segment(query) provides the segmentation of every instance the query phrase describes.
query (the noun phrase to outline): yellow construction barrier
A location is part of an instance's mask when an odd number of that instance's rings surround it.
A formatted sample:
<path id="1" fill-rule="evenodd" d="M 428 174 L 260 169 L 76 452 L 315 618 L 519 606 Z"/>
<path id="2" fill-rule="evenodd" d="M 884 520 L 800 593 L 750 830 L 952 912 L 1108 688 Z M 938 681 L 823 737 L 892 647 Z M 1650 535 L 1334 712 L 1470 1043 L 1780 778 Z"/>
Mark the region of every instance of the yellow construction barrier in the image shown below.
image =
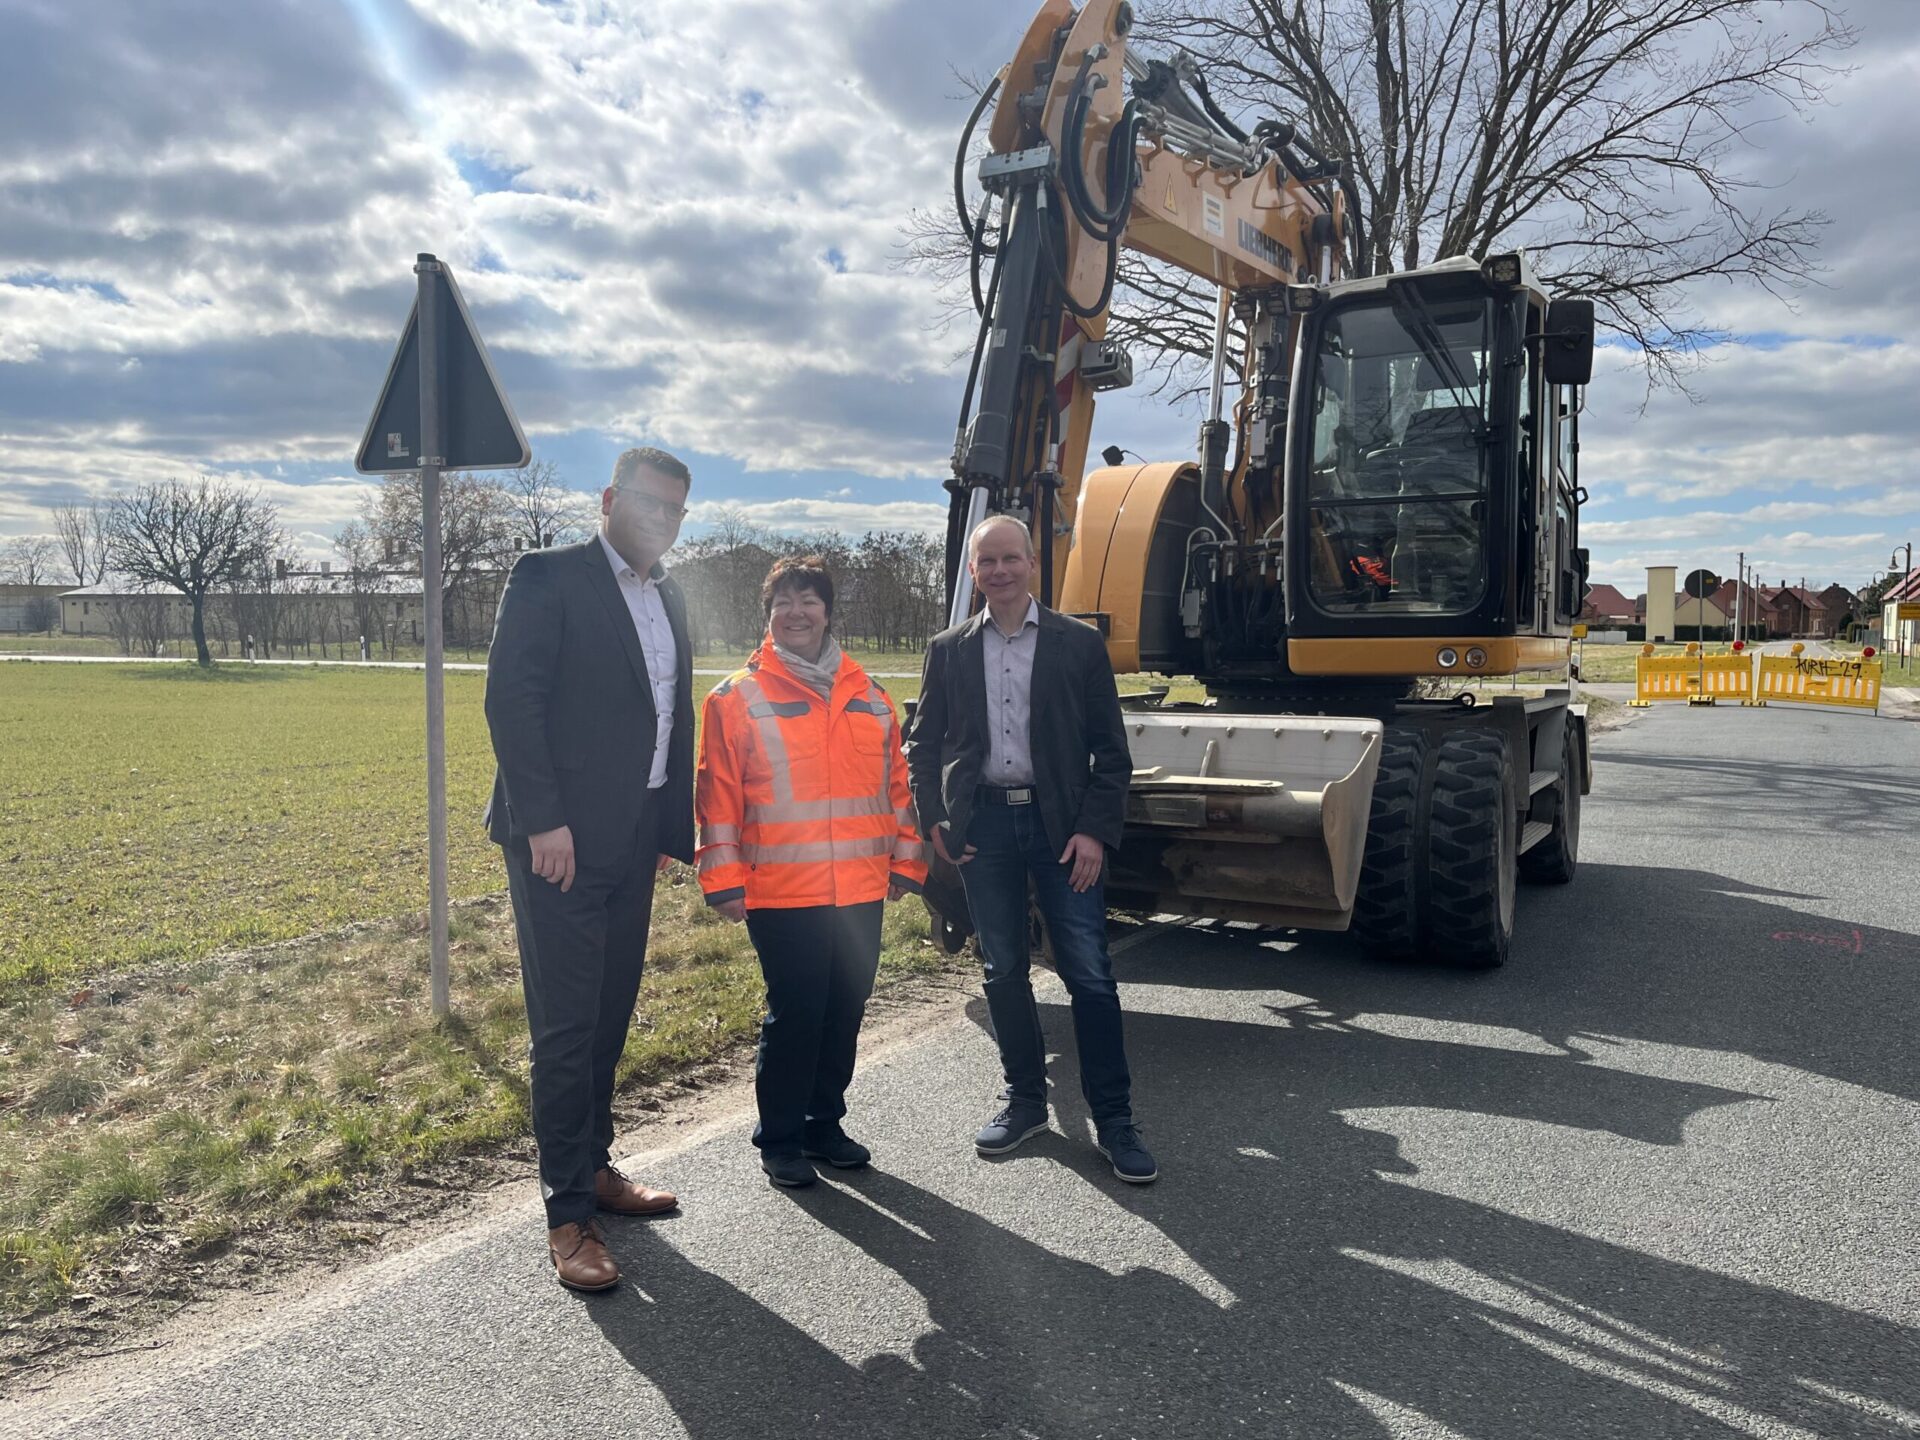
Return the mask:
<path id="1" fill-rule="evenodd" d="M 1723 654 L 1702 657 L 1702 687 L 1710 702 L 1738 700 L 1743 706 L 1761 703 L 1755 698 L 1752 656 L 1744 653 Z"/>
<path id="2" fill-rule="evenodd" d="M 1711 705 L 1723 700 L 1755 705 L 1751 657 L 1742 653 L 1707 655 L 1700 653 L 1697 644 L 1689 644 L 1686 655 L 1652 655 L 1650 646 L 1644 648 L 1636 663 L 1636 694 L 1630 704 L 1641 709 L 1659 702 L 1684 702 L 1697 705 Z"/>
<path id="3" fill-rule="evenodd" d="M 1761 657 L 1757 703 L 1782 702 L 1871 710 L 1877 713 L 1882 685 L 1882 664 L 1876 660 L 1796 655 Z"/>

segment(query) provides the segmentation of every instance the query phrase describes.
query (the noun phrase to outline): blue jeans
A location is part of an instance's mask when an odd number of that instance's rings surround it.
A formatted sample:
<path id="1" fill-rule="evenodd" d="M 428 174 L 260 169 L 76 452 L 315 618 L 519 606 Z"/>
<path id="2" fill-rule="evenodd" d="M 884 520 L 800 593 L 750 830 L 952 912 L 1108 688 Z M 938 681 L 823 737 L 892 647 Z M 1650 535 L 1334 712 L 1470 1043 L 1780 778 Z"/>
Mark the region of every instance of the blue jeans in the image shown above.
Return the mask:
<path id="1" fill-rule="evenodd" d="M 1028 918 L 1029 886 L 1051 939 L 1057 971 L 1068 990 L 1080 1061 L 1082 1091 L 1096 1126 L 1130 1122 L 1130 1078 L 1124 1048 L 1122 1014 L 1107 947 L 1103 880 L 1079 894 L 1070 887 L 1069 874 L 1046 835 L 1035 806 L 980 805 L 973 811 L 966 839 L 977 852 L 959 871 L 985 960 L 985 993 L 1011 1099 L 1043 1106 L 1046 1102 L 1046 1046 L 1029 977 Z"/>

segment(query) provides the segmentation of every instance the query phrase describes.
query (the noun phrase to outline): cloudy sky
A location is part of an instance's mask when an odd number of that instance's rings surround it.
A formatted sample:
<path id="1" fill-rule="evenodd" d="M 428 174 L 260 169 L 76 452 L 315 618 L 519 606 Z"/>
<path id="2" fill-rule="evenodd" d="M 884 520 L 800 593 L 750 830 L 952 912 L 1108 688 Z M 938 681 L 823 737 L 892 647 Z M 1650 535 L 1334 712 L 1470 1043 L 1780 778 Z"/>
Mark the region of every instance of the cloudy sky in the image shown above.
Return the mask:
<path id="1" fill-rule="evenodd" d="M 430 249 L 450 261 L 535 449 L 579 489 L 598 488 L 621 447 L 666 444 L 694 465 L 698 497 L 785 528 L 937 525 L 962 375 L 928 282 L 896 268 L 907 210 L 940 203 L 967 97 L 952 72 L 989 73 L 1011 54 L 1033 0 L 87 0 L 0 0 L 0 462 L 0 537 L 51 531 L 47 506 L 169 476 L 217 472 L 269 493 L 301 548 L 318 557 L 364 493 L 350 463 L 412 296 L 411 256 Z M 1627 354 L 1612 354 L 1592 390 L 1583 457 L 1595 575 L 1634 594 L 1649 563 L 1729 570 L 1743 547 L 1768 578 L 1861 584 L 1920 528 L 1920 286 L 1910 254 L 1920 221 L 1910 118 L 1920 86 L 1920 0 L 1838 0 L 1863 33 L 1848 75 L 1810 117 L 1759 127 L 1741 166 L 1830 217 L 1823 284 L 1786 304 L 1754 290 L 1714 285 L 1696 297 L 1702 314 L 1747 338 L 1718 348 L 1687 397 L 1644 393 Z M 1190 450 L 1196 416 L 1128 395 L 1103 406 L 1094 439 L 1169 459 Z"/>

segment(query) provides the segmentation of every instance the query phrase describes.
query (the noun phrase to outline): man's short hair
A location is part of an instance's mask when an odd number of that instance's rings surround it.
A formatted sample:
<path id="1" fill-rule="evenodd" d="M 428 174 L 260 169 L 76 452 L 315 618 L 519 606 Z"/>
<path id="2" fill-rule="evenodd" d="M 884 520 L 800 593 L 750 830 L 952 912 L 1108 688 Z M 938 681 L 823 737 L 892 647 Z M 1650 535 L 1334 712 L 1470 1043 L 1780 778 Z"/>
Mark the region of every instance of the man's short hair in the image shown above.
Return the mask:
<path id="1" fill-rule="evenodd" d="M 1012 515 L 1000 514 L 987 517 L 974 528 L 968 542 L 968 551 L 970 558 L 977 558 L 979 538 L 987 531 L 988 527 L 996 525 L 1009 526 L 1017 530 L 1025 540 L 1028 557 L 1033 557 L 1036 552 L 1032 534 L 1027 525 Z"/>
<path id="2" fill-rule="evenodd" d="M 655 447 L 644 446 L 626 449 L 615 461 L 610 484 L 611 488 L 618 490 L 631 481 L 641 467 L 649 468 L 678 481 L 690 490 L 691 480 L 690 472 L 684 463 L 670 453 Z"/>
<path id="3" fill-rule="evenodd" d="M 767 574 L 760 589 L 764 614 L 770 618 L 776 594 L 781 590 L 812 591 L 820 596 L 831 620 L 834 603 L 834 584 L 824 558 L 817 554 L 800 557 L 784 557 L 776 561 Z"/>

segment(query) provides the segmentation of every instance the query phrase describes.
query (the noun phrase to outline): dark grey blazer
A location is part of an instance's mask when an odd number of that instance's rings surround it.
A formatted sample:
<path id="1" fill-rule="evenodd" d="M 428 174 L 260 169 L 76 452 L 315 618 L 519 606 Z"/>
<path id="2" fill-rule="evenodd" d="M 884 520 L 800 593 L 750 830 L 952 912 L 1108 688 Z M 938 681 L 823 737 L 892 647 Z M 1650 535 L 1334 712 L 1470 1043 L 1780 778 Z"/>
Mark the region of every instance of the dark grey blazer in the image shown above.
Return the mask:
<path id="1" fill-rule="evenodd" d="M 1029 740 L 1035 775 L 1036 801 L 1048 842 L 1058 853 L 1073 833 L 1088 833 L 1111 848 L 1120 845 L 1132 768 L 1117 691 L 1103 639 L 1092 626 L 1041 606 L 1033 667 Z M 905 743 L 911 784 L 922 831 L 930 838 L 935 825 L 949 825 L 949 852 L 964 842 L 977 785 L 990 753 L 982 630 L 988 619 L 984 609 L 969 620 L 934 637 L 925 658 L 921 691 Z"/>
<path id="2" fill-rule="evenodd" d="M 524 846 L 528 836 L 567 825 L 583 864 L 629 843 L 646 801 L 657 727 L 644 652 L 606 553 L 597 537 L 582 544 L 524 553 L 514 565 L 500 602 L 488 665 L 484 707 L 499 768 L 484 821 L 497 844 Z M 690 864 L 694 853 L 691 657 L 682 592 L 669 576 L 659 586 L 678 652 L 674 712 L 658 849 Z"/>

